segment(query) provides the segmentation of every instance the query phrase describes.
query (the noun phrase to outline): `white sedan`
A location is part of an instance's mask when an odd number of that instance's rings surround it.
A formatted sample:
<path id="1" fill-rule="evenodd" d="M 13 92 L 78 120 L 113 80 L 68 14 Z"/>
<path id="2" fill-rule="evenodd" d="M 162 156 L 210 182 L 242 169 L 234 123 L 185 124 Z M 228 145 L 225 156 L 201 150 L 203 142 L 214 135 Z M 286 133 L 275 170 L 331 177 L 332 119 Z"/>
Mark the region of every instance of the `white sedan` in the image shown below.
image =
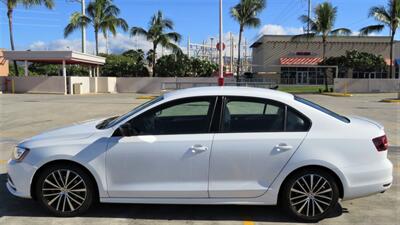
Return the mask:
<path id="1" fill-rule="evenodd" d="M 83 213 L 96 201 L 107 203 L 185 204 L 232 204 L 275 205 L 279 203 L 288 213 L 298 219 L 306 221 L 319 221 L 330 213 L 340 199 L 347 200 L 386 191 L 392 184 L 392 165 L 387 156 L 388 143 L 383 127 L 374 121 L 359 117 L 345 117 L 297 96 L 273 90 L 237 87 L 206 87 L 181 90 L 165 94 L 138 107 L 122 116 L 86 122 L 46 132 L 19 143 L 8 163 L 8 177 L 7 188 L 14 195 L 37 200 L 42 206 L 57 216 L 73 216 Z"/>

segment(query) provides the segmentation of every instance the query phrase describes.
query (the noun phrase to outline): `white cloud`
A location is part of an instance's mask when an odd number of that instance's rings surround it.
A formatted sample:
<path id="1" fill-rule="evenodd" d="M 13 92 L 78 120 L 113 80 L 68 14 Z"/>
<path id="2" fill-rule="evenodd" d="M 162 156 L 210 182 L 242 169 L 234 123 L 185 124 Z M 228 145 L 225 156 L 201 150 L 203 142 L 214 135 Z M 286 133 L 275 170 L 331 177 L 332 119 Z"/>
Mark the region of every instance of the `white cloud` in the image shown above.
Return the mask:
<path id="1" fill-rule="evenodd" d="M 266 24 L 260 29 L 258 34 L 261 35 L 290 35 L 299 34 L 303 33 L 303 28 L 289 27 L 284 27 L 280 25 L 272 24 Z"/>
<path id="2" fill-rule="evenodd" d="M 142 49 L 146 52 L 152 48 L 152 44 L 143 37 L 141 36 L 137 36 L 131 37 L 125 34 L 117 33 L 115 37 L 110 34 L 108 44 L 109 53 L 120 53 L 127 50 L 132 49 Z M 42 41 L 36 41 L 29 45 L 29 49 L 34 50 L 68 50 L 81 51 L 81 39 L 58 39 L 46 43 Z M 103 35 L 99 35 L 99 52 L 104 53 L 106 52 L 106 40 Z M 95 54 L 95 41 L 87 41 L 87 53 L 91 54 Z M 158 46 L 157 52 L 161 55 L 162 48 Z M 165 50 L 164 53 L 169 53 L 169 51 Z"/>

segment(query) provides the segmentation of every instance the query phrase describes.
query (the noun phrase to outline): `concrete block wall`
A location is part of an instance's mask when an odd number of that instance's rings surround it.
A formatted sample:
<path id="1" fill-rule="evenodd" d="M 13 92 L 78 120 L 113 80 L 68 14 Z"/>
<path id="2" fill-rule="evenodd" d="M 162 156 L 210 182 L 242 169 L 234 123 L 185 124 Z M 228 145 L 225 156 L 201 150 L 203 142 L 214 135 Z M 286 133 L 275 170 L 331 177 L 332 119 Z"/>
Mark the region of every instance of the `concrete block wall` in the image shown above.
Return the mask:
<path id="1" fill-rule="evenodd" d="M 334 81 L 334 91 L 337 92 L 361 93 L 383 93 L 398 92 L 400 89 L 400 79 L 362 79 L 340 78 L 335 78 Z"/>
<path id="2" fill-rule="evenodd" d="M 12 80 L 14 84 L 15 93 L 45 93 L 64 94 L 66 87 L 66 81 L 65 77 L 49 76 L 32 76 L 26 77 L 22 76 L 22 77 L 9 76 L 1 79 L 0 78 L 2 91 L 6 90 L 5 85 L 5 79 Z M 7 90 L 10 92 L 12 88 L 11 82 L 7 82 Z"/>

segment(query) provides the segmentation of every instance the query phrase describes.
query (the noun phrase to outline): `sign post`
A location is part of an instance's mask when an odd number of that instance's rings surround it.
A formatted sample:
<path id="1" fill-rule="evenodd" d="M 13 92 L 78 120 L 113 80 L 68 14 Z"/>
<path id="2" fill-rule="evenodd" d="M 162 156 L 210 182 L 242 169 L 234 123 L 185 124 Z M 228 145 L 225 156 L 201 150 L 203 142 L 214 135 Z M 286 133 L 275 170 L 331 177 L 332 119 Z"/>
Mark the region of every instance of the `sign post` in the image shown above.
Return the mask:
<path id="1" fill-rule="evenodd" d="M 223 67 L 223 49 L 221 48 L 219 48 L 219 71 L 218 86 L 223 86 L 224 84 Z M 222 15 L 223 11 L 222 6 L 222 0 L 219 0 L 219 43 L 223 43 L 223 30 Z"/>

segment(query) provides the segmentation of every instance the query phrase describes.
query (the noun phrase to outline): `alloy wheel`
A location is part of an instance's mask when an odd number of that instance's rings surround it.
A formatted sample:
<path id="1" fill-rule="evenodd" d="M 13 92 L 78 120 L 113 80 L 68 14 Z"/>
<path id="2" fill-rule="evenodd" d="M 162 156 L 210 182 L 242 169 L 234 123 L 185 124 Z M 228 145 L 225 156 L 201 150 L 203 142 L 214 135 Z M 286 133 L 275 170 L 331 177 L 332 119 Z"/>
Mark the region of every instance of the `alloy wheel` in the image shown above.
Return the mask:
<path id="1" fill-rule="evenodd" d="M 84 179 L 75 172 L 71 170 L 67 169 L 58 169 L 49 174 L 45 179 L 42 186 L 42 195 L 44 199 L 48 206 L 59 212 L 71 212 L 75 211 L 81 207 L 85 201 L 87 196 L 87 189 Z"/>
<path id="2" fill-rule="evenodd" d="M 321 176 L 316 174 L 307 174 L 297 179 L 294 183 L 290 189 L 289 198 L 291 207 L 299 214 L 308 217 L 313 217 L 318 216 L 322 214 L 328 210 L 332 203 L 333 195 L 333 190 L 328 180 Z"/>

